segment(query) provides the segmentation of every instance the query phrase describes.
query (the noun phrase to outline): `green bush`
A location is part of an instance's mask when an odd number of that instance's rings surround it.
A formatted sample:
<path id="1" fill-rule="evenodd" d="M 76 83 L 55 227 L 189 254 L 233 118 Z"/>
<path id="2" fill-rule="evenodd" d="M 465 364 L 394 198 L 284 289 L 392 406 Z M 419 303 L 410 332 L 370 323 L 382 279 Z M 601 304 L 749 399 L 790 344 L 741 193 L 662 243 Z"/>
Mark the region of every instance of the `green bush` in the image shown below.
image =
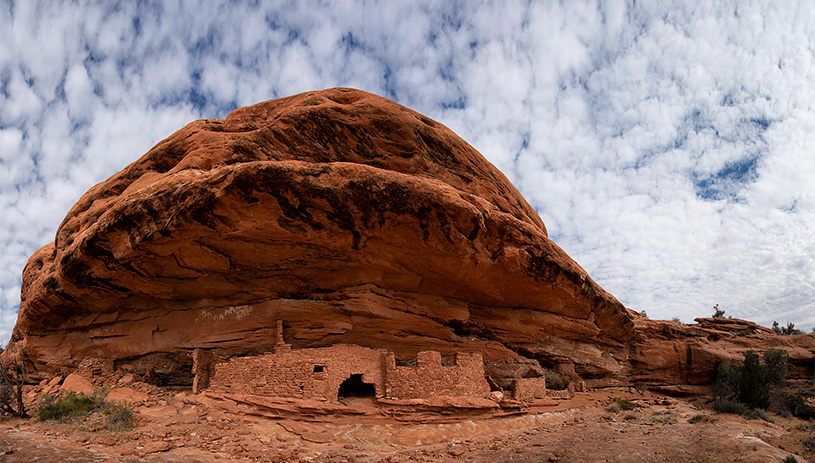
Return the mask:
<path id="1" fill-rule="evenodd" d="M 650 421 L 655 423 L 670 424 L 674 424 L 678 422 L 673 412 L 667 411 L 656 411 L 650 416 Z"/>
<path id="2" fill-rule="evenodd" d="M 722 362 L 719 366 L 713 388 L 718 404 L 714 403 L 714 408 L 725 409 L 733 409 L 738 408 L 732 403 L 737 401 L 750 408 L 757 409 L 768 409 L 770 402 L 770 391 L 773 384 L 783 384 L 788 375 L 788 353 L 781 349 L 769 349 L 763 353 L 763 363 L 753 350 L 746 351 L 743 363 Z"/>
<path id="3" fill-rule="evenodd" d="M 752 408 L 758 408 L 765 409 L 769 406 L 770 384 L 768 380 L 767 373 L 760 363 L 758 355 L 753 350 L 748 350 L 745 354 L 745 359 L 741 371 L 741 380 L 738 397 L 741 402 Z"/>
<path id="4" fill-rule="evenodd" d="M 794 456 L 790 455 L 783 460 L 782 463 L 798 463 L 797 459 Z"/>
<path id="5" fill-rule="evenodd" d="M 723 398 L 719 397 L 714 400 L 713 404 L 713 408 L 716 412 L 721 413 L 727 413 L 740 415 L 744 413 L 748 410 L 748 407 L 744 404 L 734 399 L 727 398 Z"/>
<path id="6" fill-rule="evenodd" d="M 794 335 L 805 334 L 801 329 L 796 329 L 794 323 L 788 322 L 786 327 L 780 327 L 777 321 L 774 321 L 772 325 L 773 331 L 779 334 L 786 335 Z"/>
<path id="7" fill-rule="evenodd" d="M 738 396 L 741 383 L 741 365 L 730 362 L 722 362 L 718 367 L 713 389 L 716 396 L 722 398 L 733 398 Z"/>
<path id="8" fill-rule="evenodd" d="M 724 318 L 725 314 L 725 310 L 719 308 L 718 304 L 715 304 L 713 308 L 714 310 L 713 318 Z"/>
<path id="9" fill-rule="evenodd" d="M 768 381 L 774 385 L 780 385 L 786 380 L 789 374 L 788 371 L 788 367 L 789 355 L 787 351 L 782 349 L 771 348 L 763 352 L 763 361 Z"/>
<path id="10" fill-rule="evenodd" d="M 124 402 L 111 402 L 113 403 L 108 403 L 103 412 L 105 416 L 103 427 L 105 429 L 115 431 L 127 430 L 133 427 L 134 423 L 133 409 L 131 405 Z"/>
<path id="11" fill-rule="evenodd" d="M 629 411 L 636 409 L 637 405 L 628 399 L 618 397 L 614 397 L 609 405 L 608 410 L 614 413 L 624 410 Z"/>
<path id="12" fill-rule="evenodd" d="M 132 406 L 122 402 L 110 402 L 105 400 L 107 390 L 100 390 L 90 395 L 70 392 L 60 397 L 44 396 L 37 414 L 38 421 L 58 421 L 63 422 L 78 419 L 85 419 L 93 415 L 97 417 L 101 415 L 102 421 L 100 428 L 115 431 L 125 430 L 133 427 L 134 419 Z"/>
<path id="13" fill-rule="evenodd" d="M 71 418 L 88 415 L 102 400 L 96 395 L 87 396 L 83 393 L 77 394 L 71 392 L 60 398 L 56 398 L 49 396 L 44 397 L 41 405 L 38 411 L 38 420 L 43 421 L 64 421 Z"/>

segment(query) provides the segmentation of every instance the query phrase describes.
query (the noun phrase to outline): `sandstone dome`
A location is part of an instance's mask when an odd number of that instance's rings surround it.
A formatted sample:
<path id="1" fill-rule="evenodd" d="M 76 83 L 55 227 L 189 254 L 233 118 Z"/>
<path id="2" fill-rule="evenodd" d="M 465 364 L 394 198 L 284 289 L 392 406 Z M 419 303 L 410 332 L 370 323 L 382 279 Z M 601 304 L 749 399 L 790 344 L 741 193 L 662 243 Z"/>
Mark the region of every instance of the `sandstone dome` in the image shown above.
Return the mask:
<path id="1" fill-rule="evenodd" d="M 545 365 L 571 361 L 585 378 L 606 376 L 625 369 L 625 347 L 634 335 L 633 316 L 548 237 L 543 221 L 506 178 L 477 151 L 443 125 L 390 100 L 357 90 L 337 88 L 268 101 L 233 111 L 224 119 L 196 120 L 164 140 L 124 170 L 87 191 L 71 209 L 57 231 L 55 241 L 35 252 L 24 269 L 20 314 L 9 347 L 25 347 L 26 357 L 40 370 L 54 372 L 74 367 L 84 358 L 103 358 L 145 369 L 170 372 L 187 369 L 193 348 L 217 349 L 229 355 L 261 352 L 274 342 L 276 321 L 283 320 L 285 340 L 296 347 L 320 347 L 342 342 L 391 350 L 399 357 L 430 349 L 443 353 L 481 352 L 488 363 L 505 365 L 533 360 Z"/>

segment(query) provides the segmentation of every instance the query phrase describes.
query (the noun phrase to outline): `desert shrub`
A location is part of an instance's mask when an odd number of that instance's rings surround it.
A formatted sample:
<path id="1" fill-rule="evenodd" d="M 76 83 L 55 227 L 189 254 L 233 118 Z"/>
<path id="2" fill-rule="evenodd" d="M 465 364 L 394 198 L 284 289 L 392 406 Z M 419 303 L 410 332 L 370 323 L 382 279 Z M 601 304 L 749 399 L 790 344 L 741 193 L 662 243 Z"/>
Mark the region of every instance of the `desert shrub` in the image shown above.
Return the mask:
<path id="1" fill-rule="evenodd" d="M 786 335 L 792 335 L 805 334 L 801 329 L 796 329 L 794 323 L 788 322 L 786 327 L 780 327 L 777 321 L 774 321 L 772 325 L 773 331 L 779 334 Z"/>
<path id="2" fill-rule="evenodd" d="M 101 418 L 101 424 L 98 428 L 116 431 L 131 429 L 134 423 L 134 418 L 132 406 L 123 402 L 110 402 L 105 400 L 108 390 L 100 389 L 89 395 L 82 393 L 77 394 L 70 392 L 60 397 L 44 396 L 37 414 L 38 421 L 57 421 L 64 422 L 76 419 L 85 420 L 92 416 L 94 420 Z"/>
<path id="3" fill-rule="evenodd" d="M 804 447 L 811 451 L 815 451 L 815 436 L 814 436 L 803 439 L 802 443 Z"/>
<path id="4" fill-rule="evenodd" d="M 784 400 L 786 409 L 794 416 L 804 419 L 815 419 L 815 408 L 814 408 L 806 402 L 807 395 L 804 391 L 800 390 L 796 392 L 788 394 Z"/>
<path id="5" fill-rule="evenodd" d="M 782 349 L 771 348 L 763 352 L 763 361 L 768 381 L 772 384 L 777 385 L 781 384 L 788 378 L 788 367 L 789 355 L 787 351 Z"/>
<path id="6" fill-rule="evenodd" d="M 737 400 L 729 398 L 725 398 L 719 397 L 714 400 L 713 404 L 713 408 L 716 412 L 721 413 L 726 413 L 742 415 L 748 408 L 745 404 L 742 403 Z"/>
<path id="7" fill-rule="evenodd" d="M 625 420 L 630 421 L 637 420 L 638 416 L 636 414 L 632 413 L 627 413 L 624 417 Z"/>
<path id="8" fill-rule="evenodd" d="M 611 402 L 608 408 L 609 411 L 616 413 L 623 410 L 628 411 L 634 410 L 637 406 L 636 404 L 625 398 L 615 397 Z"/>
<path id="9" fill-rule="evenodd" d="M 782 463 L 798 463 L 797 459 L 794 456 L 790 455 L 783 460 L 782 459 Z"/>
<path id="10" fill-rule="evenodd" d="M 745 353 L 745 359 L 741 369 L 741 380 L 738 397 L 741 402 L 753 408 L 758 408 L 765 409 L 769 406 L 770 384 L 767 377 L 767 373 L 760 363 L 758 355 L 754 351 L 750 350 Z"/>
<path id="11" fill-rule="evenodd" d="M 24 354 L 21 350 L 18 361 L 17 359 L 10 361 L 6 366 L 0 361 L 0 414 L 7 414 L 25 418 L 27 415 L 23 399 L 23 386 L 26 380 L 26 370 L 25 365 Z M 4 350 L 0 348 L 0 355 Z"/>
<path id="12" fill-rule="evenodd" d="M 546 384 L 547 389 L 554 390 L 566 390 L 571 381 L 570 377 L 560 372 L 548 368 L 544 368 L 544 373 Z"/>
<path id="13" fill-rule="evenodd" d="M 788 375 L 788 353 L 781 349 L 769 349 L 763 353 L 763 363 L 755 352 L 751 350 L 746 352 L 743 363 L 724 362 L 719 365 L 713 389 L 720 408 L 736 408 L 731 402 L 737 401 L 751 408 L 758 409 L 767 409 L 770 403 L 771 384 L 782 384 Z"/>
<path id="14" fill-rule="evenodd" d="M 670 424 L 674 424 L 678 422 L 673 412 L 668 411 L 662 412 L 664 411 L 656 411 L 650 416 L 650 421 L 655 423 Z"/>
<path id="15" fill-rule="evenodd" d="M 718 367 L 713 389 L 716 396 L 722 398 L 730 398 L 737 397 L 739 393 L 741 381 L 741 365 L 736 364 L 729 362 L 722 362 Z"/>
<path id="16" fill-rule="evenodd" d="M 714 310 L 713 318 L 724 318 L 725 312 L 725 310 L 719 308 L 718 304 L 715 304 L 713 308 Z"/>
<path id="17" fill-rule="evenodd" d="M 115 431 L 127 430 L 133 427 L 134 423 L 133 409 L 132 406 L 124 402 L 109 402 L 104 409 L 103 414 L 105 417 L 103 425 L 104 429 Z"/>
<path id="18" fill-rule="evenodd" d="M 78 394 L 71 392 L 64 396 L 59 398 L 49 396 L 45 396 L 38 411 L 37 418 L 41 421 L 64 421 L 76 417 L 88 415 L 98 404 L 99 400 L 98 396 L 92 395 L 88 396 L 83 393 Z"/>
<path id="19" fill-rule="evenodd" d="M 774 421 L 764 410 L 760 409 L 746 409 L 742 414 L 746 419 L 751 420 L 756 419 L 760 419 L 767 422 L 772 422 Z"/>
<path id="20" fill-rule="evenodd" d="M 707 422 L 709 421 L 709 417 L 707 415 L 703 414 L 697 414 L 692 417 L 687 421 L 692 424 L 703 422 Z"/>

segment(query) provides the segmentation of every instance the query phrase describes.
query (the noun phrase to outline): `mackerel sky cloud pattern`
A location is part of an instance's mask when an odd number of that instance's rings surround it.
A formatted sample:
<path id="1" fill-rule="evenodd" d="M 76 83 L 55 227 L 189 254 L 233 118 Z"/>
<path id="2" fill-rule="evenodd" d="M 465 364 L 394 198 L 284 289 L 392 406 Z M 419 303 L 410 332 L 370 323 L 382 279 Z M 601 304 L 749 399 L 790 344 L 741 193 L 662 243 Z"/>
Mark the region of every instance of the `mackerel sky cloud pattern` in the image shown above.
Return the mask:
<path id="1" fill-rule="evenodd" d="M 234 108 L 303 91 L 340 86 L 355 87 L 391 98 L 449 126 L 504 172 L 541 215 L 553 239 L 607 289 L 629 307 L 659 318 L 710 316 L 714 303 L 734 316 L 766 324 L 791 321 L 808 332 L 815 324 L 815 152 L 812 135 L 815 131 L 815 10 L 806 2 L 561 2 L 192 2 L 106 2 L 102 5 L 6 0 L 0 4 L 0 343 L 7 341 L 19 307 L 22 268 L 31 252 L 53 240 L 57 226 L 82 193 L 138 158 L 154 144 L 194 119 L 226 116 Z"/>

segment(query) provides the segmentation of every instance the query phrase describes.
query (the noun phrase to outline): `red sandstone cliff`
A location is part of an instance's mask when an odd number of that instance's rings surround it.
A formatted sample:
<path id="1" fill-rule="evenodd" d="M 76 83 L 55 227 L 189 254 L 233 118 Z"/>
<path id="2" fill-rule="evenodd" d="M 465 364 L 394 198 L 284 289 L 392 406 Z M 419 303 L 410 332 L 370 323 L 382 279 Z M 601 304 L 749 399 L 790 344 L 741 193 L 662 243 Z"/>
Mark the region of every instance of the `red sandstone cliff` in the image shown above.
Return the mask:
<path id="1" fill-rule="evenodd" d="M 213 349 L 226 356 L 268 351 L 275 342 L 276 320 L 284 320 L 284 339 L 296 348 L 347 343 L 393 351 L 400 358 L 414 358 L 419 351 L 482 352 L 490 379 L 504 385 L 541 364 L 574 363 L 577 373 L 592 384 L 706 384 L 721 360 L 740 359 L 746 349 L 784 348 L 790 352 L 793 376 L 811 377 L 815 335 L 779 336 L 765 328 L 737 320 L 703 319 L 696 325 L 641 319 L 601 288 L 549 238 L 538 215 L 499 171 L 446 127 L 387 99 L 352 89 L 334 89 L 273 100 L 233 111 L 225 120 L 196 120 L 160 143 L 121 172 L 90 189 L 70 211 L 59 228 L 54 242 L 35 252 L 24 269 L 20 315 L 5 357 L 24 348 L 31 367 L 43 373 L 71 370 L 83 359 L 98 358 L 140 374 L 150 372 L 169 382 L 191 383 L 193 348 Z"/>
<path id="2" fill-rule="evenodd" d="M 275 320 L 285 320 L 285 339 L 296 347 L 327 346 L 338 342 L 387 348 L 402 357 L 424 350 L 481 352 L 496 365 L 492 375 L 512 374 L 512 362 L 525 356 L 547 363 L 575 362 L 579 373 L 589 377 L 615 377 L 626 373 L 629 342 L 634 338 L 634 324 L 626 309 L 548 238 L 543 222 L 507 179 L 475 150 L 443 125 L 386 99 L 353 89 L 333 89 L 274 100 L 235 110 L 225 120 L 196 120 L 166 139 L 121 172 L 90 189 L 73 207 L 58 229 L 55 241 L 36 252 L 24 268 L 21 309 L 9 350 L 25 346 L 27 357 L 39 371 L 69 369 L 85 357 L 97 357 L 170 375 L 189 368 L 192 348 L 214 348 L 231 354 L 262 351 L 272 346 Z"/>

